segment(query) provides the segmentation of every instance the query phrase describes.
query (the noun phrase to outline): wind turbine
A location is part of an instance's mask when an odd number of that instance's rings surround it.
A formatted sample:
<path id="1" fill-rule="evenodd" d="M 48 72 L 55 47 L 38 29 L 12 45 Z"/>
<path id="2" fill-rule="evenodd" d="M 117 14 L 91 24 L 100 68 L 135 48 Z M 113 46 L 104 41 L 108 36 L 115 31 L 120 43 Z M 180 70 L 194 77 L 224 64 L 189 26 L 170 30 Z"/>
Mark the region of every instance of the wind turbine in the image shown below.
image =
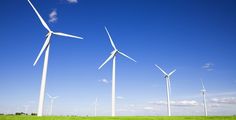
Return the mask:
<path id="1" fill-rule="evenodd" d="M 46 79 L 48 63 L 49 51 L 50 45 L 51 43 L 50 39 L 52 35 L 57 35 L 62 36 L 75 38 L 79 39 L 83 39 L 84 38 L 72 35 L 59 32 L 54 32 L 51 30 L 43 19 L 33 5 L 30 1 L 31 0 L 28 0 L 29 3 L 37 15 L 41 22 L 44 27 L 48 30 L 48 34 L 46 35 L 46 39 L 43 46 L 40 51 L 33 65 L 34 66 L 36 65 L 39 59 L 43 52 L 45 52 L 45 56 L 44 61 L 42 77 L 40 92 L 38 108 L 38 112 L 37 116 L 42 116 L 43 110 L 44 99 L 45 95 L 45 91 Z"/>
<path id="2" fill-rule="evenodd" d="M 166 79 L 166 83 L 167 97 L 167 102 L 168 116 L 171 116 L 170 99 L 170 95 L 171 87 L 170 81 L 170 77 L 176 70 L 176 69 L 171 72 L 168 74 L 161 68 L 157 65 L 155 65 L 164 75 L 165 81 Z"/>
<path id="3" fill-rule="evenodd" d="M 94 108 L 95 106 L 94 111 L 94 116 L 97 116 L 97 110 L 98 98 L 96 98 L 94 104 Z"/>
<path id="4" fill-rule="evenodd" d="M 54 100 L 58 98 L 58 96 L 56 96 L 54 97 L 49 94 L 46 95 L 49 97 L 50 101 L 50 108 L 49 115 L 52 115 L 53 107 Z"/>
<path id="5" fill-rule="evenodd" d="M 119 54 L 120 54 L 129 59 L 135 62 L 136 62 L 136 61 L 127 55 L 123 53 L 118 50 L 113 42 L 111 37 L 106 27 L 105 28 L 105 29 L 109 37 L 111 44 L 114 49 L 111 53 L 111 54 L 99 68 L 100 70 L 109 60 L 113 59 L 112 74 L 112 116 L 115 116 L 115 97 L 116 99 L 115 95 L 116 97 L 115 92 L 115 72 L 116 68 L 115 70 L 116 64 L 116 55 Z"/>
<path id="6" fill-rule="evenodd" d="M 23 106 L 24 108 L 24 113 L 27 114 L 28 114 L 29 105 L 25 105 Z"/>
<path id="7" fill-rule="evenodd" d="M 203 96 L 203 100 L 204 108 L 205 116 L 209 115 L 208 114 L 207 111 L 206 98 L 205 99 L 206 94 L 206 90 L 204 86 L 202 79 L 201 81 L 202 85 L 202 89 L 201 92 Z"/>

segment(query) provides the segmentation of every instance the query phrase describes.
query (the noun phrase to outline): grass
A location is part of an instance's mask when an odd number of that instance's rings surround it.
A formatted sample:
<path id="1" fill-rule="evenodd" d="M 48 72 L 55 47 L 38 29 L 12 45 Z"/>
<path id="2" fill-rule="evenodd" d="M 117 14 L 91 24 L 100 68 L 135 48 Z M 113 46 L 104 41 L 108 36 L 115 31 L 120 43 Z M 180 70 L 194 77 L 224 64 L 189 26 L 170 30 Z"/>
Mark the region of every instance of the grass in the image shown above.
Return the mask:
<path id="1" fill-rule="evenodd" d="M 4 116 L 0 116 L 0 120 L 236 120 L 236 116 L 210 116 L 206 117 L 200 116 L 173 116 L 169 117 L 165 116 L 131 116 L 113 117 L 86 117 L 68 116 L 45 116 L 41 117 L 33 116 L 6 116 L 2 115 Z"/>

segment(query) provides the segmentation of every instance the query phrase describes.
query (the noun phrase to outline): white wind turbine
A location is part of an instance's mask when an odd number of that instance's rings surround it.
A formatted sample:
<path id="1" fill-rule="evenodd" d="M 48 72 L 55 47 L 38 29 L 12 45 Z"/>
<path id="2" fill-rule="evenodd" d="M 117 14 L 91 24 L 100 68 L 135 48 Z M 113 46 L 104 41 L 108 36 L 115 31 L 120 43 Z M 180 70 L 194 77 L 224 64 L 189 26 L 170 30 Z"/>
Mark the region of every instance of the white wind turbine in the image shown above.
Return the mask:
<path id="1" fill-rule="evenodd" d="M 46 35 L 46 39 L 43 46 L 40 51 L 33 65 L 35 66 L 37 63 L 37 62 L 44 51 L 45 51 L 45 55 L 43 69 L 41 85 L 40 92 L 38 108 L 38 112 L 37 116 L 42 116 L 43 110 L 43 108 L 45 93 L 46 77 L 47 73 L 48 61 L 49 53 L 50 43 L 50 39 L 52 35 L 57 35 L 62 36 L 75 38 L 80 39 L 84 39 L 81 37 L 76 36 L 63 33 L 59 32 L 54 32 L 51 30 L 50 29 L 46 23 L 40 15 L 33 5 L 30 1 L 31 0 L 28 0 L 29 3 L 37 15 L 41 22 L 44 27 L 48 30 L 48 34 Z"/>
<path id="2" fill-rule="evenodd" d="M 50 108 L 49 115 L 52 115 L 53 107 L 54 100 L 58 98 L 58 96 L 56 96 L 54 97 L 49 94 L 46 95 L 49 97 L 50 101 Z"/>
<path id="3" fill-rule="evenodd" d="M 28 114 L 29 105 L 25 105 L 23 106 L 24 108 L 24 113 L 27 114 Z"/>
<path id="4" fill-rule="evenodd" d="M 96 98 L 94 104 L 94 116 L 97 116 L 97 110 L 98 98 Z"/>
<path id="5" fill-rule="evenodd" d="M 166 83 L 167 97 L 167 102 L 168 116 L 171 116 L 170 99 L 170 94 L 171 88 L 170 77 L 176 70 L 176 69 L 171 72 L 168 74 L 162 69 L 157 65 L 155 65 L 158 69 L 159 67 L 160 72 L 161 70 L 164 75 L 165 81 L 166 79 Z"/>
<path id="6" fill-rule="evenodd" d="M 113 42 L 111 37 L 106 27 L 105 28 L 105 29 L 109 37 L 111 44 L 114 49 L 111 53 L 111 54 L 106 60 L 99 68 L 100 69 L 110 60 L 113 58 L 112 78 L 112 116 L 115 116 L 115 97 L 116 99 L 115 95 L 116 97 L 115 92 L 115 72 L 116 68 L 115 70 L 116 64 L 116 55 L 119 54 L 120 54 L 135 62 L 136 62 L 136 61 L 127 55 L 123 53 L 118 50 Z"/>
<path id="7" fill-rule="evenodd" d="M 202 79 L 201 81 L 202 85 L 202 89 L 201 92 L 203 96 L 203 100 L 204 108 L 205 116 L 207 116 L 208 115 L 207 110 L 206 97 L 205 99 L 206 94 L 206 90 L 204 86 Z"/>

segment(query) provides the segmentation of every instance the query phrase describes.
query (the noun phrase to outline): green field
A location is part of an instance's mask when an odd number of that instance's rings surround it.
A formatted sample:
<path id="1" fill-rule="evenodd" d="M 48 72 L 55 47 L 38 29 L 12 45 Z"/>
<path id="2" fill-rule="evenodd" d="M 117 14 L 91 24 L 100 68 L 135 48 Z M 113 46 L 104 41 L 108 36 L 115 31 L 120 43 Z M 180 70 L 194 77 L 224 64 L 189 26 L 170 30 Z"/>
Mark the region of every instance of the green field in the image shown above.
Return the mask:
<path id="1" fill-rule="evenodd" d="M 58 116 L 46 116 L 42 117 L 32 116 L 0 116 L 0 120 L 236 120 L 236 116 L 211 116 L 207 117 L 199 116 L 174 116 L 170 117 L 156 116 L 132 116 L 114 117 L 76 117 Z"/>

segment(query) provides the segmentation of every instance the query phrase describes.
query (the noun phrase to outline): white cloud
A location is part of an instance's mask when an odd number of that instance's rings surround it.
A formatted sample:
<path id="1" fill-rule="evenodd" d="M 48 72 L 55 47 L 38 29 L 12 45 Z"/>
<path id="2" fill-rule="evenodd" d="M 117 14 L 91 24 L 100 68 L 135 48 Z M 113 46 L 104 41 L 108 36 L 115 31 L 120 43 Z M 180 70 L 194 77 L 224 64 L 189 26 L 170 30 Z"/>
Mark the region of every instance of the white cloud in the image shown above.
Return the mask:
<path id="1" fill-rule="evenodd" d="M 171 104 L 175 106 L 196 106 L 200 104 L 196 101 L 194 100 L 183 100 L 181 101 L 171 101 Z"/>
<path id="2" fill-rule="evenodd" d="M 153 110 L 155 108 L 151 107 L 145 107 L 142 109 L 147 110 Z"/>
<path id="3" fill-rule="evenodd" d="M 220 104 L 220 103 L 223 104 L 236 104 L 236 97 L 223 97 L 221 98 L 212 98 L 211 100 L 212 102 Z"/>
<path id="4" fill-rule="evenodd" d="M 78 3 L 78 0 L 67 0 L 67 2 L 72 3 Z"/>
<path id="5" fill-rule="evenodd" d="M 207 105 L 212 108 L 220 107 L 221 105 L 217 103 L 211 103 Z"/>
<path id="6" fill-rule="evenodd" d="M 98 81 L 105 84 L 111 83 L 106 79 L 105 78 L 101 80 Z"/>
<path id="7" fill-rule="evenodd" d="M 180 101 L 171 101 L 171 105 L 174 106 L 196 106 L 200 104 L 196 101 L 194 100 L 182 100 Z M 149 104 L 160 105 L 165 105 L 168 103 L 165 101 L 152 101 L 148 103 L 151 103 Z"/>
<path id="8" fill-rule="evenodd" d="M 213 71 L 214 69 L 213 70 L 214 64 L 209 62 L 210 63 L 206 63 L 201 67 L 204 69 L 208 71 Z"/>
<path id="9" fill-rule="evenodd" d="M 28 102 L 30 103 L 28 104 L 35 104 L 37 102 L 33 100 L 32 100 Z"/>
<path id="10" fill-rule="evenodd" d="M 222 97 L 229 97 L 236 96 L 236 92 L 234 91 L 230 91 L 228 92 L 213 93 L 208 93 L 208 96 L 215 97 L 215 98 Z"/>
<path id="11" fill-rule="evenodd" d="M 134 104 L 130 104 L 129 107 L 135 107 L 135 105 Z"/>
<path id="12" fill-rule="evenodd" d="M 150 103 L 148 104 L 159 105 L 166 105 L 168 103 L 165 101 L 151 101 L 147 103 Z"/>
<path id="13" fill-rule="evenodd" d="M 115 98 L 122 100 L 125 98 L 122 96 L 118 96 Z"/>
<path id="14" fill-rule="evenodd" d="M 52 11 L 49 15 L 49 22 L 52 23 L 56 22 L 58 20 L 57 16 L 57 12 L 55 8 L 53 11 L 52 9 Z"/>
<path id="15" fill-rule="evenodd" d="M 122 112 L 126 112 L 131 111 L 129 109 L 121 108 L 119 109 L 117 109 L 117 111 Z"/>

